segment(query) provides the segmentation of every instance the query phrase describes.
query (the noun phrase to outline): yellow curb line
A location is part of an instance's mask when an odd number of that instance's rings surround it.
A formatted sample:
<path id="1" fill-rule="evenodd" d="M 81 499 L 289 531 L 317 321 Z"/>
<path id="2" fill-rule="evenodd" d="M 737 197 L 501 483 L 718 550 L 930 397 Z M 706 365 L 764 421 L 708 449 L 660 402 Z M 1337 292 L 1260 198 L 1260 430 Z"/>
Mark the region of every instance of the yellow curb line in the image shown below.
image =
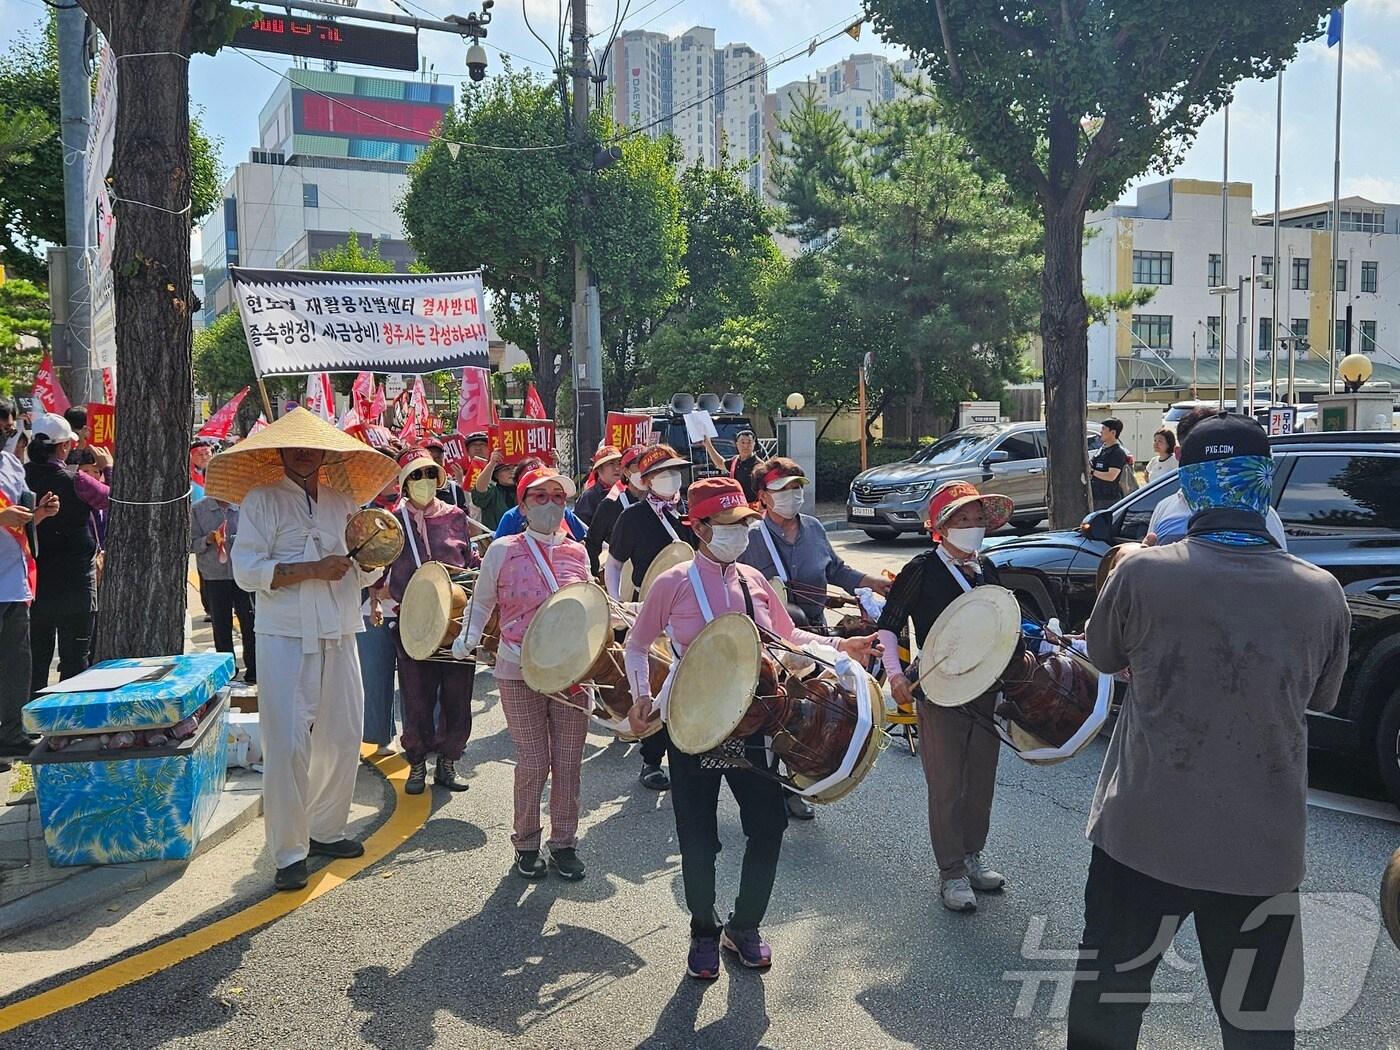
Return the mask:
<path id="1" fill-rule="evenodd" d="M 400 754 L 373 760 L 374 745 L 365 745 L 361 753 L 395 788 L 395 808 L 386 821 L 365 842 L 365 853 L 361 857 L 335 861 L 314 874 L 301 891 L 278 893 L 209 925 L 101 968 L 89 974 L 0 1010 L 0 1033 L 55 1014 L 144 979 L 235 938 L 266 925 L 338 887 L 403 844 L 424 825 L 430 813 L 430 796 L 426 793 L 410 797 L 403 792 L 409 766 Z"/>

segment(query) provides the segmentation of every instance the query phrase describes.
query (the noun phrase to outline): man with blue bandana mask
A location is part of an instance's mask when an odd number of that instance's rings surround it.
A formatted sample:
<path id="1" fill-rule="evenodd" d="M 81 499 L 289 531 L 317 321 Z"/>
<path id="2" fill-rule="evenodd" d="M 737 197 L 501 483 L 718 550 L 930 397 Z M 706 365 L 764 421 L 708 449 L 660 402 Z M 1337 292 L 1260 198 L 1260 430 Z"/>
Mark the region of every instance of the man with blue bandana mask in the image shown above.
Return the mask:
<path id="1" fill-rule="evenodd" d="M 1307 712 L 1333 709 L 1347 663 L 1350 616 L 1341 587 L 1330 574 L 1281 550 L 1266 524 L 1273 474 L 1267 436 L 1252 418 L 1218 413 L 1199 422 L 1183 440 L 1180 471 L 1183 497 L 1191 512 L 1184 540 L 1139 551 L 1112 569 L 1085 631 L 1090 660 L 1104 673 L 1131 672 L 1132 688 L 1113 731 L 1086 830 L 1094 846 L 1085 891 L 1085 925 L 1068 1020 L 1069 1050 L 1135 1047 L 1157 965 L 1185 917 L 1192 916 L 1226 1047 L 1292 1047 L 1304 980 L 1297 887 L 1302 882 L 1307 821 Z"/>

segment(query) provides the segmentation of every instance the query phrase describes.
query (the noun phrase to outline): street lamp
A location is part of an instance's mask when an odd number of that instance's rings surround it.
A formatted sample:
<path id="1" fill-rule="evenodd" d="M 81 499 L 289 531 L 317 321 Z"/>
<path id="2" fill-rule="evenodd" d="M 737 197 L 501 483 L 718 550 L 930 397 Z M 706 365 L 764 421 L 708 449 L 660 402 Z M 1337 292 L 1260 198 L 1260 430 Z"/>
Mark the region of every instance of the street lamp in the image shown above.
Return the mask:
<path id="1" fill-rule="evenodd" d="M 1372 362 L 1365 356 L 1361 354 L 1351 354 L 1342 359 L 1338 366 L 1338 373 L 1343 380 L 1345 393 L 1357 393 L 1370 378 L 1373 372 Z"/>
<path id="2" fill-rule="evenodd" d="M 1209 293 L 1214 296 L 1220 296 L 1222 304 L 1221 310 L 1220 355 L 1218 361 L 1219 382 L 1218 387 L 1218 400 L 1219 406 L 1223 411 L 1225 404 L 1225 376 L 1224 372 L 1226 341 L 1224 328 L 1226 315 L 1225 297 L 1236 294 L 1242 294 L 1243 286 L 1243 277 L 1241 281 L 1239 288 L 1231 287 L 1226 285 L 1214 286 L 1209 289 Z M 1238 384 L 1236 390 L 1238 401 L 1239 395 Z"/>

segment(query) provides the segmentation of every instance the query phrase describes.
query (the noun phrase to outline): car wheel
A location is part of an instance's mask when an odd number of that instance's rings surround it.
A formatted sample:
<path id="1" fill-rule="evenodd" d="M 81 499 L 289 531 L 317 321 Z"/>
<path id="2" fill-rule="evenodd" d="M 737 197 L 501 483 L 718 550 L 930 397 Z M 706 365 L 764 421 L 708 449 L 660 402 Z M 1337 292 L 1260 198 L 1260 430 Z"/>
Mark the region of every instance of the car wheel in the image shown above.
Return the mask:
<path id="1" fill-rule="evenodd" d="M 870 539 L 880 541 L 891 541 L 897 538 L 899 534 L 897 530 L 885 528 L 866 528 L 862 530 Z"/>
<path id="2" fill-rule="evenodd" d="M 1397 689 L 1382 710 L 1378 721 L 1376 736 L 1376 753 L 1379 771 L 1391 800 L 1400 807 L 1400 689 Z"/>

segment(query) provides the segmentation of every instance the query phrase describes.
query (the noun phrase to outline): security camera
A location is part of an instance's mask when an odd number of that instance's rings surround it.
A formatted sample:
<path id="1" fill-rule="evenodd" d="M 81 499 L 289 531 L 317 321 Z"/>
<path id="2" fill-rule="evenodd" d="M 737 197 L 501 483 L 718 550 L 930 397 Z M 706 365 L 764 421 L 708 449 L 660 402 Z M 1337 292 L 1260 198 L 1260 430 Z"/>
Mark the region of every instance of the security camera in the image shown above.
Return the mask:
<path id="1" fill-rule="evenodd" d="M 483 0 L 482 5 L 482 10 L 483 12 L 491 10 L 494 6 L 495 0 Z"/>
<path id="2" fill-rule="evenodd" d="M 471 81 L 477 82 L 483 81 L 486 74 L 487 54 L 484 48 L 478 43 L 474 43 L 467 49 L 466 63 Z"/>

